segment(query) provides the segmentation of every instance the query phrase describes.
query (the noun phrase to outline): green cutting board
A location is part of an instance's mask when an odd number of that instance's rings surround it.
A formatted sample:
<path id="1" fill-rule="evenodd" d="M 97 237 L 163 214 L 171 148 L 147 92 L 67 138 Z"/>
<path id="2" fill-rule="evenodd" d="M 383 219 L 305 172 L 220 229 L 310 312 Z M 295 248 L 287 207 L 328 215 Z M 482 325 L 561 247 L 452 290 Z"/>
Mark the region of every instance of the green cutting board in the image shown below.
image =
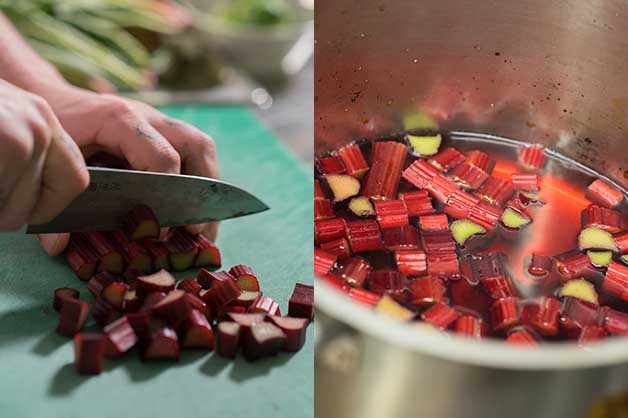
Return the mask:
<path id="1" fill-rule="evenodd" d="M 105 370 L 100 376 L 88 377 L 76 375 L 73 364 L 73 348 L 71 340 L 54 333 L 57 317 L 51 306 L 54 287 L 72 286 L 80 290 L 82 298 L 92 301 L 84 283 L 75 278 L 62 258 L 48 258 L 39 247 L 35 238 L 21 233 L 0 234 L 0 418 L 111 418 L 213 417 L 302 418 L 313 417 L 313 325 L 309 326 L 307 344 L 299 353 L 281 353 L 275 357 L 248 364 L 241 356 L 234 361 L 225 359 L 212 352 L 183 350 L 180 362 L 142 363 L 135 349 L 120 360 L 106 360 Z M 264 293 L 276 299 L 284 313 L 295 282 L 312 283 L 312 191 L 311 170 L 299 162 L 245 108 L 181 106 L 163 108 L 164 113 L 195 125 L 212 136 L 216 141 L 223 178 L 253 193 L 271 207 L 270 211 L 248 217 L 226 221 L 222 224 L 218 241 L 225 267 L 240 263 L 251 265 L 259 277 Z"/>

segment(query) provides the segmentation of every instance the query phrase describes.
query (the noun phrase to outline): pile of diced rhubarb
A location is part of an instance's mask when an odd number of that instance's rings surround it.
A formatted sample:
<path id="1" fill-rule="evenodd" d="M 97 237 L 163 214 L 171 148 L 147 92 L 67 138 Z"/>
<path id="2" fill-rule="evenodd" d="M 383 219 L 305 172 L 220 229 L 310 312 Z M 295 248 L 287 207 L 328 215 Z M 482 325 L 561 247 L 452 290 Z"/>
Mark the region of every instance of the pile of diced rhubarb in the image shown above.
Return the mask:
<path id="1" fill-rule="evenodd" d="M 250 267 L 238 264 L 227 271 L 211 271 L 202 267 L 221 268 L 221 256 L 217 247 L 202 235 L 190 235 L 182 228 L 173 229 L 164 240 L 159 240 L 160 226 L 150 208 L 139 206 L 129 216 L 122 231 L 73 233 L 64 255 L 69 265 L 80 279 L 87 282 L 87 288 L 94 298 L 94 304 L 79 299 L 79 290 L 67 287 L 55 289 L 53 308 L 59 312 L 58 334 L 74 337 L 75 365 L 79 373 L 96 374 L 102 372 L 104 356 L 121 356 L 137 345 L 143 360 L 179 360 L 179 349 L 196 349 L 213 350 L 215 341 L 218 355 L 234 358 L 241 348 L 246 359 L 251 361 L 283 351 L 296 352 L 304 345 L 307 325 L 313 318 L 313 287 L 297 283 L 289 302 L 288 316 L 282 316 L 277 302 L 262 293 L 258 278 Z M 195 277 L 188 277 L 178 282 L 169 271 L 184 271 L 194 267 L 200 268 Z M 98 333 L 81 333 L 90 313 L 102 331 Z"/>
<path id="2" fill-rule="evenodd" d="M 314 207 L 315 211 L 315 249 L 314 266 L 316 275 L 357 301 L 372 306 L 378 312 L 399 319 L 477 339 L 490 337 L 503 339 L 512 344 L 535 346 L 542 342 L 572 340 L 581 345 L 611 335 L 628 334 L 628 218 L 619 210 L 625 195 L 600 179 L 593 181 L 584 193 L 590 204 L 581 213 L 581 230 L 571 252 L 560 254 L 528 254 L 525 275 L 541 291 L 539 296 L 525 298 L 517 278 L 512 276 L 507 254 L 490 248 L 496 239 L 513 242 L 520 239 L 544 204 L 539 197 L 546 154 L 542 146 L 534 144 L 519 147 L 517 171 L 507 178 L 492 176 L 495 158 L 480 149 L 463 152 L 453 147 L 443 147 L 441 135 L 407 135 L 403 139 L 350 144 L 319 157 L 316 162 Z M 555 236 L 556 241 L 570 237 Z"/>

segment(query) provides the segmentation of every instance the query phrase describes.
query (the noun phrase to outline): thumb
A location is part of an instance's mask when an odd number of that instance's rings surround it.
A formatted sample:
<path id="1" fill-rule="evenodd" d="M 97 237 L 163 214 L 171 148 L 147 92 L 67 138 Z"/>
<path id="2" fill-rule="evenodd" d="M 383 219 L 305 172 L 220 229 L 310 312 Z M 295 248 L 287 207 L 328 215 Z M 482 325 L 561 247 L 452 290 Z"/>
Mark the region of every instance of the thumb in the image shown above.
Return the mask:
<path id="1" fill-rule="evenodd" d="M 62 233 L 58 234 L 39 234 L 38 239 L 41 245 L 48 255 L 52 256 L 56 256 L 61 254 L 65 249 L 69 242 L 70 234 L 68 233 Z"/>

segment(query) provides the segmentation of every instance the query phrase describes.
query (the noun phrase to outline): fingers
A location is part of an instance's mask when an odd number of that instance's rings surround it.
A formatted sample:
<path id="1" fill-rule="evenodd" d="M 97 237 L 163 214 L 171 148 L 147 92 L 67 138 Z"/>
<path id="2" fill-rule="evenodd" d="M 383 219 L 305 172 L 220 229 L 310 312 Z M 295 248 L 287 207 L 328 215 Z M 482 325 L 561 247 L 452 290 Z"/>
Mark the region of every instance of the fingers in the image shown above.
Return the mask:
<path id="1" fill-rule="evenodd" d="M 41 245 L 48 255 L 52 256 L 56 256 L 61 254 L 66 248 L 70 238 L 70 233 L 62 233 L 60 234 L 39 234 L 38 239 Z"/>

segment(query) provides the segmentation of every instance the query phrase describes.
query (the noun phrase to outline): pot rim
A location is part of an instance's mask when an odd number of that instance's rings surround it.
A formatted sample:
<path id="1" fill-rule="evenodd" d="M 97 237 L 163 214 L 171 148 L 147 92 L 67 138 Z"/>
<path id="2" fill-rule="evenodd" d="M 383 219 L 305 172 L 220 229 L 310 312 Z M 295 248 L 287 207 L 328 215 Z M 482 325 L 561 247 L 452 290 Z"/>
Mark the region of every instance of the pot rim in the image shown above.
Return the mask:
<path id="1" fill-rule="evenodd" d="M 571 370 L 612 366 L 628 361 L 628 337 L 615 337 L 596 342 L 584 347 L 579 347 L 573 343 L 554 343 L 532 348 L 515 347 L 498 340 L 489 340 L 475 341 L 449 333 L 435 332 L 410 325 L 379 314 L 346 296 L 340 291 L 327 284 L 322 280 L 315 278 L 316 286 L 315 306 L 332 318 L 346 324 L 362 333 L 415 352 L 454 362 L 483 367 L 518 370 Z"/>

